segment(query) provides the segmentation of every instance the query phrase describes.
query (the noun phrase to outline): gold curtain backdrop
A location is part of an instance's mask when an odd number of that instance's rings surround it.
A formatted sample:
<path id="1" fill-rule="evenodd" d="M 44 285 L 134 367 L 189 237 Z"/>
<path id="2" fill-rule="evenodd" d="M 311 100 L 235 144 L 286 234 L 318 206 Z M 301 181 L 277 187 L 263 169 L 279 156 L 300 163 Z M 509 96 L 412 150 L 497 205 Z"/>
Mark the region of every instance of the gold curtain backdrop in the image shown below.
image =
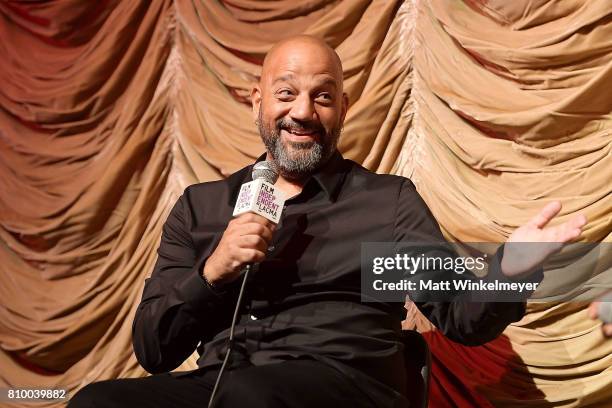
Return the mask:
<path id="1" fill-rule="evenodd" d="M 560 223 L 581 211 L 590 219 L 582 238 L 589 242 L 612 242 L 612 91 L 612 3 L 608 0 L 404 0 L 278 0 L 157 0 L 103 1 L 69 0 L 60 2 L 0 2 L 0 387 L 61 387 L 72 393 L 94 380 L 145 375 L 131 351 L 131 324 L 145 279 L 152 270 L 162 226 L 171 206 L 187 185 L 222 178 L 254 160 L 264 150 L 251 115 L 249 90 L 258 78 L 265 53 L 277 40 L 303 32 L 324 38 L 341 56 L 350 106 L 340 144 L 341 153 L 375 171 L 410 176 L 450 240 L 500 242 L 551 199 L 563 201 Z M 431 345 L 434 359 L 431 406 L 570 407 L 612 405 L 612 340 L 604 340 L 598 323 L 587 318 L 584 302 L 529 303 L 527 315 L 490 344 L 470 349 L 444 339 L 411 306 L 405 326 L 422 330 Z M 538 295 L 549 301 L 593 295 L 611 287 L 612 252 L 602 249 L 590 268 L 576 268 L 590 254 L 572 253 L 561 266 L 572 273 L 548 272 Z M 196 367 L 193 355 L 180 369 Z"/>

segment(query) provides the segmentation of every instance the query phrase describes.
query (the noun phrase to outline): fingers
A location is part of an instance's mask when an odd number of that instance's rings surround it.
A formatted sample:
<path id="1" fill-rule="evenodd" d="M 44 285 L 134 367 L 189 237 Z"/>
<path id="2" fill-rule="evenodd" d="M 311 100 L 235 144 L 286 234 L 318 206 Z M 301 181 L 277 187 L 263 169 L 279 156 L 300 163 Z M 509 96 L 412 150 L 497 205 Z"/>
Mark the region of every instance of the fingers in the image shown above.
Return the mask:
<path id="1" fill-rule="evenodd" d="M 598 308 L 600 303 L 599 301 L 595 301 L 590 304 L 587 312 L 589 317 L 589 318 L 594 320 L 598 319 Z"/>
<path id="2" fill-rule="evenodd" d="M 572 241 L 579 237 L 581 233 L 581 229 L 572 228 L 567 225 L 561 225 L 555 229 L 552 241 L 556 242 L 565 243 Z"/>
<path id="3" fill-rule="evenodd" d="M 266 251 L 269 245 L 268 241 L 264 240 L 261 236 L 255 235 L 246 235 L 241 237 L 237 245 L 239 248 L 254 249 L 264 252 Z"/>
<path id="4" fill-rule="evenodd" d="M 558 214 L 561 209 L 561 203 L 558 201 L 553 201 L 545 206 L 537 215 L 527 222 L 527 225 L 533 226 L 539 228 L 543 228 L 552 218 Z"/>
<path id="5" fill-rule="evenodd" d="M 236 278 L 246 264 L 260 262 L 264 260 L 266 256 L 266 250 L 267 246 L 260 237 L 252 236 L 242 237 L 242 242 L 231 243 L 217 248 L 209 260 L 218 253 L 218 258 L 214 258 L 218 262 L 211 268 L 216 269 L 213 276 L 205 275 L 213 280 L 215 276 L 222 281 L 230 281 Z"/>
<path id="6" fill-rule="evenodd" d="M 236 253 L 236 259 L 240 266 L 246 264 L 251 263 L 262 262 L 265 258 L 265 252 L 257 249 L 249 248 L 240 248 Z"/>
<path id="7" fill-rule="evenodd" d="M 581 236 L 582 230 L 579 228 L 569 228 L 565 231 L 565 235 L 562 238 L 561 242 L 570 242 L 575 240 Z"/>
<path id="8" fill-rule="evenodd" d="M 241 256 L 236 255 L 240 260 L 249 259 L 244 262 L 252 262 L 259 258 L 259 254 L 252 254 L 251 249 L 265 254 L 272 241 L 275 225 L 265 218 L 255 214 L 245 214 L 232 220 L 228 225 L 224 238 L 235 249 L 232 251 L 241 252 Z"/>
<path id="9" fill-rule="evenodd" d="M 573 228 L 581 228 L 585 226 L 587 222 L 587 218 L 582 214 L 579 214 L 571 220 L 569 221 L 569 225 Z"/>
<path id="10" fill-rule="evenodd" d="M 275 226 L 275 224 L 264 217 L 260 215 L 252 213 L 244 213 L 235 218 L 230 221 L 230 225 L 233 224 L 237 225 L 251 223 L 257 223 L 263 225 L 271 226 Z"/>
<path id="11" fill-rule="evenodd" d="M 276 225 L 262 216 L 251 213 L 245 213 L 231 220 L 223 234 L 219 243 L 204 266 L 203 274 L 210 284 L 231 282 L 238 277 L 245 264 L 260 262 L 264 260 L 268 248 L 272 241 Z"/>
<path id="12" fill-rule="evenodd" d="M 587 312 L 590 319 L 594 320 L 598 320 L 600 318 L 598 312 L 599 306 L 602 301 L 595 301 L 590 304 Z M 601 328 L 602 332 L 605 337 L 612 337 L 612 323 L 602 323 Z"/>
<path id="13" fill-rule="evenodd" d="M 245 213 L 231 220 L 228 225 L 226 232 L 229 237 L 236 241 L 248 243 L 250 241 L 243 241 L 243 237 L 251 235 L 260 237 L 269 245 L 272 240 L 273 233 L 276 227 L 274 223 L 259 215 L 251 213 Z"/>
<path id="14" fill-rule="evenodd" d="M 565 232 L 568 240 L 573 240 L 579 237 L 582 232 L 582 228 L 586 225 L 587 221 L 586 217 L 582 213 L 573 218 L 569 221 L 565 223 L 565 227 L 566 231 Z"/>
<path id="15" fill-rule="evenodd" d="M 560 242 L 565 243 L 573 241 L 580 237 L 582 233 L 582 229 L 587 221 L 585 216 L 580 214 L 571 220 L 556 227 L 550 228 L 552 235 L 552 240 L 556 242 Z"/>
<path id="16" fill-rule="evenodd" d="M 273 235 L 273 227 L 256 223 L 248 223 L 246 224 L 242 224 L 239 230 L 236 231 L 239 237 L 254 236 L 262 238 L 264 242 L 268 245 L 271 243 Z"/>

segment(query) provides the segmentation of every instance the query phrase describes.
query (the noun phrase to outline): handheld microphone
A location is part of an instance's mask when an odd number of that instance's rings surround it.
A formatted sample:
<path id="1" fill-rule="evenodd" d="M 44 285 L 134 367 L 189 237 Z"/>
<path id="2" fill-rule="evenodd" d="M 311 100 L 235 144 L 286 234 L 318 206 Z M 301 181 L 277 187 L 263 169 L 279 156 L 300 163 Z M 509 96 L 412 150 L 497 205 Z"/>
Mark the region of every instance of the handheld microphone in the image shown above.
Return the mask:
<path id="1" fill-rule="evenodd" d="M 251 212 L 260 215 L 276 224 L 278 224 L 285 201 L 285 196 L 274 184 L 278 178 L 278 174 L 275 170 L 274 166 L 268 161 L 257 162 L 253 167 L 252 174 L 253 181 L 245 183 L 241 186 L 233 213 L 233 217 L 247 212 Z M 242 301 L 245 288 L 252 265 L 248 263 L 244 270 L 243 278 L 230 328 L 227 351 L 208 402 L 208 408 L 213 406 L 214 398 L 218 389 L 222 375 L 227 364 L 234 342 L 234 331 Z"/>
<path id="2" fill-rule="evenodd" d="M 278 225 L 285 200 L 285 196 L 279 189 L 274 187 L 274 184 L 278 178 L 278 174 L 274 169 L 270 162 L 264 161 L 254 164 L 252 174 L 253 181 L 244 183 L 241 187 L 234 210 L 233 217 L 248 212 L 252 212 L 260 215 Z"/>

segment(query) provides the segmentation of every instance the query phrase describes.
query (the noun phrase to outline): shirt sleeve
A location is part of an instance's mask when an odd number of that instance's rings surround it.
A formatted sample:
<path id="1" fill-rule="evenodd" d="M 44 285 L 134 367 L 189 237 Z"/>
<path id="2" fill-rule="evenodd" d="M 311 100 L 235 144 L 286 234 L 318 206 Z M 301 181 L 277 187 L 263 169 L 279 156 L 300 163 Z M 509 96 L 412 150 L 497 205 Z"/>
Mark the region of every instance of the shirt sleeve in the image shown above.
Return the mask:
<path id="1" fill-rule="evenodd" d="M 451 301 L 444 302 L 434 301 L 414 301 L 417 307 L 443 334 L 452 340 L 465 345 L 480 345 L 492 340 L 501 334 L 508 324 L 520 320 L 525 312 L 525 302 L 474 302 L 470 300 L 469 293 L 455 295 Z M 411 180 L 405 179 L 400 189 L 394 231 L 394 242 L 422 242 L 426 244 L 446 243 L 434 217 L 418 193 Z M 500 263 L 503 250 L 503 245 L 489 265 L 489 275 L 498 278 L 503 277 L 500 268 Z M 459 279 L 478 279 L 473 275 L 465 272 Z M 440 251 L 441 245 L 435 251 Z"/>
<path id="2" fill-rule="evenodd" d="M 167 372 L 179 366 L 196 348 L 199 342 L 210 338 L 227 323 L 231 307 L 228 303 L 230 296 L 228 292 L 216 290 L 208 285 L 200 273 L 209 254 L 202 254 L 198 260 L 189 231 L 190 217 L 186 210 L 185 197 L 186 193 L 181 196 L 172 209 L 164 225 L 156 263 L 150 278 L 146 279 L 142 299 L 136 311 L 132 331 L 134 352 L 140 364 L 150 373 Z"/>

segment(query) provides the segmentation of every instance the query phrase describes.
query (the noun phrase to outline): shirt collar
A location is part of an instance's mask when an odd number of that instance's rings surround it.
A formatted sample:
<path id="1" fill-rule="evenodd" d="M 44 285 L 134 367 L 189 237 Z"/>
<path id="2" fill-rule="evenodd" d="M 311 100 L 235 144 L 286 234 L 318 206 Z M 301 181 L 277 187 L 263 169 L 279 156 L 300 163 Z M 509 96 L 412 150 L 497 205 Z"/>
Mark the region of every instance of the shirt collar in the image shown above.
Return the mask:
<path id="1" fill-rule="evenodd" d="M 325 193 L 328 198 L 331 202 L 336 202 L 340 187 L 347 173 L 347 167 L 343 156 L 336 150 L 327 162 L 310 177 L 305 184 L 305 186 L 314 180 L 317 184 Z M 245 172 L 241 178 L 241 182 L 236 185 L 231 196 L 231 206 L 235 205 L 241 184 L 252 181 L 252 165 L 245 167 Z M 263 153 L 255 162 L 256 163 L 265 160 L 267 153 Z"/>
<path id="2" fill-rule="evenodd" d="M 331 202 L 335 202 L 337 198 L 339 191 L 347 172 L 347 167 L 343 156 L 336 150 L 324 166 L 313 174 L 311 178 L 315 180 L 327 195 Z"/>

